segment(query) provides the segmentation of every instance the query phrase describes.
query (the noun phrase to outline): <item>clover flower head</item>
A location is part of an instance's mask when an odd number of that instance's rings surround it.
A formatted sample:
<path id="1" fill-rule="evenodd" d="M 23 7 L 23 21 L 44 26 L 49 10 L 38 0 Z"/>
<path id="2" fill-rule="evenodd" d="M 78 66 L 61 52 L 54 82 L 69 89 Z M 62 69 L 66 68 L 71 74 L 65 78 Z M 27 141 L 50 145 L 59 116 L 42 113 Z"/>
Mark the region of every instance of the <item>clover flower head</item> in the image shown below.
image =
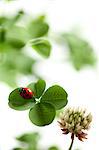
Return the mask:
<path id="1" fill-rule="evenodd" d="M 74 134 L 77 138 L 78 137 L 79 140 L 83 141 L 83 139 L 87 139 L 86 135 L 87 137 L 87 134 L 83 132 L 85 131 L 83 130 L 88 130 L 90 127 L 90 125 L 92 121 L 92 117 L 91 113 L 88 114 L 86 110 L 87 109 L 73 108 L 69 108 L 65 109 L 62 113 L 61 111 L 60 117 L 58 122 L 60 126 L 62 131 L 63 131 L 63 134 L 66 134 L 71 133 L 71 139 Z"/>

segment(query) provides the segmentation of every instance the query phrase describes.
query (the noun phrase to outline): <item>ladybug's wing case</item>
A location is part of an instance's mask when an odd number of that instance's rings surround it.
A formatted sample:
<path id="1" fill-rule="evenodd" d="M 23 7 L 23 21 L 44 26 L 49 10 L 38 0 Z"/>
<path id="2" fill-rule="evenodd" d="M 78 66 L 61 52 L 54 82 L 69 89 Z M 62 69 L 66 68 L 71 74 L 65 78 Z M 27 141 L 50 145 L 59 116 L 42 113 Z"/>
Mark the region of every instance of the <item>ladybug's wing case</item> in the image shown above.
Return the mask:
<path id="1" fill-rule="evenodd" d="M 27 88 L 22 88 L 20 92 L 20 95 L 25 99 L 31 99 L 33 96 L 33 94 L 31 90 Z"/>

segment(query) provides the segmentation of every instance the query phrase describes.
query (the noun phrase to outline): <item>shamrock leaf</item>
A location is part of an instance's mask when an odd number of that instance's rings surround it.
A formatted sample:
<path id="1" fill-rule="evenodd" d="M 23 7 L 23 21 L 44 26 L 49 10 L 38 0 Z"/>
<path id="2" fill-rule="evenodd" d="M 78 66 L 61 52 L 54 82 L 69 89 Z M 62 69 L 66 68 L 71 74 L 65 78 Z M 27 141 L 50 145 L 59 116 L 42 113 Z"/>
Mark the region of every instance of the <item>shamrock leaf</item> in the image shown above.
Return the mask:
<path id="1" fill-rule="evenodd" d="M 29 23 L 28 28 L 29 33 L 31 36 L 31 38 L 36 38 L 41 37 L 47 34 L 49 29 L 49 26 L 48 25 L 44 20 L 45 17 L 43 16 L 42 16 L 38 17 L 38 18 L 34 20 Z"/>
<path id="2" fill-rule="evenodd" d="M 54 106 L 48 103 L 43 102 L 41 103 L 36 104 L 33 108 L 31 108 L 29 113 L 29 117 L 33 124 L 37 125 L 38 126 L 44 126 L 49 124 L 52 123 L 53 119 L 54 121 L 55 115 L 55 108 L 53 107 Z"/>
<path id="3" fill-rule="evenodd" d="M 56 109 L 57 110 L 63 108 L 67 103 L 68 102 L 67 97 L 68 96 L 65 90 L 61 87 L 57 85 L 55 85 L 51 87 L 46 90 L 41 99 L 41 102 L 47 102 L 53 105 Z"/>
<path id="4" fill-rule="evenodd" d="M 34 106 L 35 102 L 35 101 L 34 97 L 30 99 L 24 99 L 20 94 L 20 88 L 18 88 L 16 89 L 10 93 L 9 98 L 9 106 L 12 108 L 16 110 L 26 110 Z"/>
<path id="5" fill-rule="evenodd" d="M 41 55 L 47 58 L 50 56 L 51 46 L 49 42 L 49 41 L 46 40 L 41 38 L 36 38 L 38 39 L 34 39 L 30 42 L 30 46 L 31 44 L 32 48 L 36 50 L 36 52 L 37 52 Z"/>
<path id="6" fill-rule="evenodd" d="M 41 79 L 39 80 L 35 83 L 32 83 L 27 86 L 35 93 L 35 98 L 40 98 L 44 91 L 46 86 L 46 84 L 44 80 Z"/>

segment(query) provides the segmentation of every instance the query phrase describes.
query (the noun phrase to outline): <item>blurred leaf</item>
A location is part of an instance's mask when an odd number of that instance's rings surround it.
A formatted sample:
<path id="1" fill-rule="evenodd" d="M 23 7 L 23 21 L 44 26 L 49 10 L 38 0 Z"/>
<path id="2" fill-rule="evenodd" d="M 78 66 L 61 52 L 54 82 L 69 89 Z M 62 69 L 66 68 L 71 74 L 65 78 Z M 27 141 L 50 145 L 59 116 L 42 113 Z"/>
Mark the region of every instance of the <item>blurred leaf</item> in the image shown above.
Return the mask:
<path id="1" fill-rule="evenodd" d="M 46 86 L 46 84 L 44 80 L 41 79 L 39 80 L 35 83 L 32 83 L 27 86 L 35 93 L 35 97 L 38 98 L 40 98 L 44 91 Z"/>
<path id="2" fill-rule="evenodd" d="M 47 58 L 50 56 L 51 46 L 49 42 L 49 41 L 46 40 L 41 38 L 36 39 L 32 40 L 30 44 L 31 44 L 32 48 L 34 48 L 38 53 Z"/>
<path id="3" fill-rule="evenodd" d="M 12 45 L 7 44 L 9 43 L 4 42 L 0 42 L 0 54 L 1 52 L 5 52 L 5 53 L 9 51 L 14 50 L 11 46 Z"/>
<path id="4" fill-rule="evenodd" d="M 7 18 L 4 16 L 0 16 L 0 26 L 3 25 Z"/>
<path id="5" fill-rule="evenodd" d="M 21 19 L 24 14 L 24 11 L 23 10 L 19 10 L 16 14 L 12 16 L 13 15 L 9 16 L 8 17 L 9 13 L 7 16 L 0 16 L 0 24 L 1 26 L 7 28 L 5 29 L 13 28 L 11 27 L 17 23 L 17 20 L 18 22 L 20 18 Z"/>
<path id="6" fill-rule="evenodd" d="M 56 146 L 52 146 L 47 149 L 49 150 L 58 150 L 60 149 Z"/>
<path id="7" fill-rule="evenodd" d="M 23 10 L 19 10 L 14 17 L 11 18 L 11 25 L 14 25 L 18 20 L 19 22 L 19 18 L 20 19 L 23 17 L 24 13 L 24 11 Z"/>
<path id="8" fill-rule="evenodd" d="M 33 98 L 29 99 L 25 99 L 20 95 L 20 91 L 18 90 L 21 88 L 18 88 L 14 90 L 10 93 L 9 98 L 9 105 L 12 109 L 19 110 L 26 110 L 33 107 L 35 104 L 35 99 Z"/>
<path id="9" fill-rule="evenodd" d="M 0 63 L 0 80 L 5 82 L 11 86 L 11 84 L 16 86 L 16 78 L 19 73 L 27 75 L 28 73 L 28 75 L 33 73 L 33 65 L 35 64 L 35 60 L 24 53 L 23 53 L 20 51 L 12 50 L 14 51 L 10 50 L 9 51 L 10 47 L 6 45 L 2 46 L 0 43 L 0 52 L 1 50 L 0 56 L 2 59 Z M 7 51 L 4 50 L 7 48 Z"/>
<path id="10" fill-rule="evenodd" d="M 94 52 L 92 48 L 88 42 L 82 39 L 76 35 L 75 35 L 71 33 L 66 33 L 68 34 L 63 34 L 62 36 L 64 40 L 65 41 L 66 41 L 70 50 L 69 52 L 70 56 L 70 60 L 73 64 L 75 68 L 75 69 L 79 70 L 83 67 L 87 65 L 91 65 L 91 66 L 95 64 L 96 60 L 96 58 Z"/>
<path id="11" fill-rule="evenodd" d="M 17 86 L 16 79 L 17 72 L 14 68 L 14 71 L 12 68 L 8 68 L 7 65 L 8 65 L 8 61 L 6 61 L 6 58 L 9 58 L 9 54 L 8 56 L 7 53 L 9 50 L 10 49 L 12 48 L 8 45 L 4 43 L 1 44 L 0 42 L 0 81 L 2 81 L 6 83 L 10 86 L 14 87 Z M 12 58 L 13 59 L 15 56 Z M 12 63 L 13 65 L 13 62 Z"/>
<path id="12" fill-rule="evenodd" d="M 33 132 L 35 133 L 27 133 L 20 136 L 16 138 L 18 141 L 28 143 L 29 144 L 30 143 L 34 145 L 36 145 L 38 141 L 40 138 L 40 136 L 38 132 Z"/>
<path id="13" fill-rule="evenodd" d="M 35 62 L 35 60 L 28 56 L 27 52 L 25 53 L 23 52 L 22 54 L 22 49 L 29 40 L 34 38 L 35 37 L 39 37 L 45 35 L 48 31 L 49 27 L 48 26 L 46 22 L 45 24 L 45 17 L 43 16 L 41 16 L 36 19 L 29 24 L 29 26 L 27 26 L 23 17 L 25 17 L 25 15 L 23 11 L 21 10 L 12 16 L 0 16 L 0 80 L 4 82 L 5 82 L 11 86 L 15 87 L 16 85 L 17 80 L 17 75 L 21 73 L 21 74 L 30 75 L 33 73 L 33 66 Z M 46 40 L 39 40 L 39 43 L 37 43 L 38 42 L 38 38 L 32 46 L 34 45 L 35 48 L 34 48 L 37 52 L 46 57 L 47 57 L 50 55 L 50 51 L 51 47 L 49 42 Z M 33 34 L 34 33 L 32 37 L 31 34 L 33 32 L 31 32 L 28 27 L 29 27 L 33 29 L 34 30 Z M 21 25 L 20 19 L 23 19 L 23 26 L 19 26 Z M 38 28 L 34 29 L 31 26 L 32 24 L 33 23 L 34 28 L 35 26 Z M 4 57 L 1 59 L 2 54 Z M 33 74 L 33 75 L 35 74 L 36 77 L 36 73 Z M 39 25 L 36 24 L 40 23 L 39 24 Z"/>
<path id="14" fill-rule="evenodd" d="M 5 55 L 6 58 L 5 63 L 6 68 L 10 69 L 8 70 L 14 69 L 18 71 L 16 72 L 19 72 L 23 74 L 28 74 L 32 73 L 32 67 L 35 62 L 35 60 L 34 60 L 30 57 L 19 51 L 11 51 L 7 53 L 5 53 L 6 57 Z M 13 59 L 15 57 L 18 59 Z"/>
<path id="15" fill-rule="evenodd" d="M 9 23 L 10 25 L 11 20 L 12 19 L 5 16 L 0 16 L 0 26 L 4 28 L 8 28 Z"/>
<path id="16" fill-rule="evenodd" d="M 40 134 L 37 132 L 32 132 L 34 133 L 30 132 L 32 133 L 27 133 L 20 136 L 16 138 L 20 143 L 20 145 L 23 145 L 19 147 L 21 148 L 15 148 L 12 150 L 42 150 L 46 148 L 42 148 L 39 144 L 40 138 Z M 45 149 L 47 150 L 61 150 L 56 146 L 51 146 L 48 148 Z"/>
<path id="17" fill-rule="evenodd" d="M 15 148 L 12 150 L 25 150 L 27 149 L 21 148 Z"/>
<path id="18" fill-rule="evenodd" d="M 40 134 L 38 132 L 35 132 L 31 133 L 27 133 L 20 136 L 16 138 L 20 143 L 22 146 L 20 147 L 25 147 L 21 149 L 24 150 L 39 150 L 38 144 L 40 139 Z M 18 149 L 14 149 L 12 150 L 16 150 Z M 21 150 L 20 148 L 19 150 Z"/>
<path id="19" fill-rule="evenodd" d="M 38 150 L 38 141 L 39 143 L 40 136 L 38 132 L 33 132 L 35 133 L 30 133 L 24 134 L 19 137 L 15 138 L 23 144 L 21 145 L 26 144 L 27 146 L 28 147 L 24 150 Z"/>
<path id="20" fill-rule="evenodd" d="M 0 27 L 0 43 L 5 41 L 5 29 L 2 27 Z"/>
<path id="21" fill-rule="evenodd" d="M 38 103 L 31 109 L 29 113 L 29 117 L 32 123 L 38 126 L 42 126 L 49 125 L 54 120 L 55 116 L 55 109 L 51 104 L 43 102 L 44 103 Z"/>
<path id="22" fill-rule="evenodd" d="M 31 36 L 31 38 L 36 38 L 41 37 L 47 34 L 49 29 L 49 28 L 48 24 L 44 21 L 44 16 L 42 17 L 41 15 L 40 17 L 30 22 L 29 27 L 28 25 L 28 30 Z M 42 20 L 42 18 L 43 18 L 43 19 Z"/>
<path id="23" fill-rule="evenodd" d="M 6 83 L 10 86 L 13 87 L 17 86 L 16 77 L 17 72 L 12 70 L 8 70 L 8 69 L 0 66 L 0 81 L 2 81 Z"/>
<path id="24" fill-rule="evenodd" d="M 1 62 L 0 63 L 0 80 L 5 82 L 11 86 L 15 87 L 16 85 L 16 80 L 17 76 L 19 73 L 24 74 L 32 74 L 33 72 L 33 65 L 35 62 L 35 60 L 30 57 L 26 54 L 21 52 L 21 51 L 23 47 L 30 38 L 30 36 L 27 30 L 27 28 L 16 25 L 16 21 L 20 19 L 24 13 L 23 11 L 19 11 L 17 14 L 12 17 L 10 15 L 9 19 L 8 17 L 0 17 L 0 54 L 0 61 L 3 61 Z M 1 60 L 1 55 L 4 55 L 4 59 Z"/>
<path id="25" fill-rule="evenodd" d="M 13 27 L 11 28 L 7 31 L 6 38 L 7 42 L 11 44 L 11 46 L 15 47 L 16 48 L 20 48 L 24 47 L 26 43 L 30 38 L 28 33 L 24 27 L 17 26 L 13 25 L 15 26 L 11 26 Z"/>
<path id="26" fill-rule="evenodd" d="M 67 103 L 68 102 L 67 97 L 68 96 L 65 90 L 61 87 L 57 85 L 55 85 L 51 87 L 46 90 L 41 99 L 41 102 L 47 102 L 53 105 L 57 110 L 63 108 Z"/>

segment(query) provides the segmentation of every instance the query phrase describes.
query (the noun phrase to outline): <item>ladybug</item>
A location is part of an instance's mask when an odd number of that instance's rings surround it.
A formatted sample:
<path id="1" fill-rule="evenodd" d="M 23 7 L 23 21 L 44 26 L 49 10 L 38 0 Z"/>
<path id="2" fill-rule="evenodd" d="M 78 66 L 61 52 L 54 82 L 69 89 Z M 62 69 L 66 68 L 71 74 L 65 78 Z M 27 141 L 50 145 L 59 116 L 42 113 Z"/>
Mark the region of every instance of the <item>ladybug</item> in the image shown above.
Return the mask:
<path id="1" fill-rule="evenodd" d="M 31 99 L 34 95 L 34 93 L 30 90 L 32 89 L 26 88 L 20 88 L 19 91 L 21 96 L 25 99 Z"/>

